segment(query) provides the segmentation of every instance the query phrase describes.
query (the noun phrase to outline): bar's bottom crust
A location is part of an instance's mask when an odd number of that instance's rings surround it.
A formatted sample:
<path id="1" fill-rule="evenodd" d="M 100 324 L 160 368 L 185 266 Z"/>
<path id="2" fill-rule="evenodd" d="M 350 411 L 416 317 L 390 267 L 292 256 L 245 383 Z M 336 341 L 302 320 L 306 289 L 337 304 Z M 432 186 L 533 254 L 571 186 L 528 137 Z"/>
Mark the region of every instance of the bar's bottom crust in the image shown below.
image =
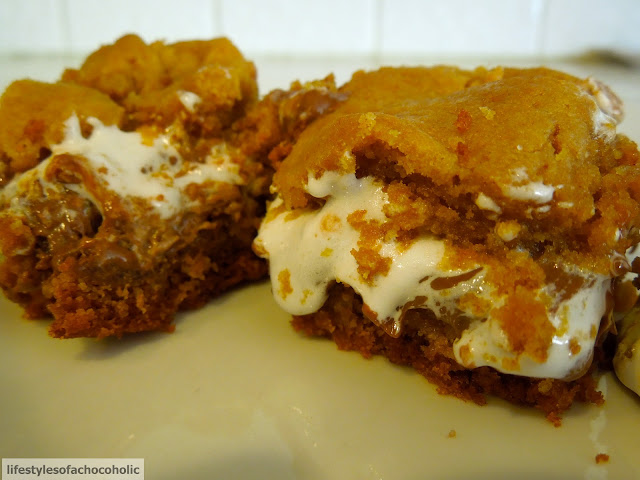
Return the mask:
<path id="1" fill-rule="evenodd" d="M 94 237 L 95 245 L 89 241 L 64 243 L 52 246 L 45 245 L 27 255 L 18 254 L 6 257 L 0 265 L 0 283 L 8 298 L 22 305 L 27 318 L 43 318 L 53 316 L 49 331 L 52 336 L 60 338 L 121 336 L 125 334 L 148 331 L 173 331 L 175 312 L 198 308 L 234 286 L 267 276 L 267 263 L 253 253 L 250 246 L 263 212 L 261 204 L 254 199 L 229 196 L 221 205 L 232 212 L 228 215 L 212 208 L 211 215 L 181 226 L 180 236 L 169 250 L 149 257 L 153 260 L 143 269 L 132 253 L 119 246 L 117 241 L 102 241 L 105 235 Z M 0 219 L 0 246 L 37 244 L 36 234 L 18 219 L 8 216 Z"/>
<path id="2" fill-rule="evenodd" d="M 454 359 L 452 345 L 456 328 L 438 320 L 428 310 L 412 310 L 406 319 L 401 336 L 394 339 L 380 327 L 365 318 L 362 312 L 362 300 L 350 287 L 337 284 L 331 288 L 328 299 L 317 313 L 293 317 L 292 324 L 296 330 L 310 336 L 331 338 L 340 349 L 358 351 L 366 358 L 380 354 L 396 364 L 410 366 L 436 386 L 439 393 L 450 395 L 482 405 L 486 403 L 486 396 L 495 396 L 517 405 L 540 409 L 555 426 L 561 425 L 561 414 L 575 402 L 602 405 L 605 397 L 598 391 L 594 375 L 596 361 L 587 373 L 578 379 L 568 382 L 552 379 L 542 379 L 504 374 L 489 367 L 482 367 L 470 370 L 459 365 Z"/>
<path id="3" fill-rule="evenodd" d="M 195 258 L 189 254 L 171 260 L 164 273 L 161 282 L 152 274 L 142 276 L 117 287 L 104 283 L 87 286 L 86 279 L 79 280 L 77 273 L 77 260 L 71 257 L 67 259 L 51 282 L 55 303 L 48 306 L 55 319 L 48 328 L 51 335 L 60 338 L 121 336 L 125 334 L 150 331 L 161 331 L 172 332 L 175 327 L 174 321 L 176 312 L 200 308 L 210 300 L 236 286 L 265 277 L 267 272 L 266 265 L 258 259 L 248 250 L 234 252 L 230 251 L 227 259 L 206 255 L 201 252 L 195 252 Z M 193 277 L 181 270 L 180 264 L 187 261 L 192 262 L 190 268 L 203 271 L 202 276 Z M 216 270 L 210 268 L 214 262 Z"/>

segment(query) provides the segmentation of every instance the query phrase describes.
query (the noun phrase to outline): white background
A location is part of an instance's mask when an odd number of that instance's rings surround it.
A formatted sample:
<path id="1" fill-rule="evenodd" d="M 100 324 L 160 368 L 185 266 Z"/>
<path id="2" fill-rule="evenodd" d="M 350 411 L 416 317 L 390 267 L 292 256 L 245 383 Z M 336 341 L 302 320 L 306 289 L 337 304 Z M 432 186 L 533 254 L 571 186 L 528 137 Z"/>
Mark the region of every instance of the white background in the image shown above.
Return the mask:
<path id="1" fill-rule="evenodd" d="M 0 0 L 0 55 L 56 53 L 67 55 L 85 54 L 127 32 L 137 32 L 147 41 L 162 39 L 171 41 L 227 35 L 248 55 L 275 56 L 362 56 L 381 57 L 398 55 L 441 56 L 531 56 L 544 57 L 582 54 L 593 49 L 609 49 L 637 55 L 640 51 L 640 0 L 452 0 L 434 1 L 408 0 L 25 0 Z"/>

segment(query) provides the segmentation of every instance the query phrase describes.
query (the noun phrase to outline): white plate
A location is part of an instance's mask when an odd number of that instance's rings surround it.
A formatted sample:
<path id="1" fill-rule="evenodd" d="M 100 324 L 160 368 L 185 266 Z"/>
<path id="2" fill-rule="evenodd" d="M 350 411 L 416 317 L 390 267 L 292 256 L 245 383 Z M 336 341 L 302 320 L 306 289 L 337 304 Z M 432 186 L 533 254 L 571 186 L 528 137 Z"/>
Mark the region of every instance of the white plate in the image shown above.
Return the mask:
<path id="1" fill-rule="evenodd" d="M 627 479 L 640 478 L 636 440 L 640 425 L 640 401 L 609 374 L 604 377 L 608 400 L 603 408 L 576 406 L 565 415 L 562 428 L 555 428 L 540 414 L 495 400 L 483 407 L 438 395 L 433 387 L 410 369 L 394 366 L 382 359 L 365 360 L 356 353 L 338 351 L 332 342 L 301 337 L 289 327 L 289 317 L 274 304 L 267 282 L 238 290 L 210 303 L 205 309 L 180 315 L 175 334 L 144 334 L 119 340 L 57 340 L 46 336 L 47 321 L 22 321 L 20 309 L 0 296 L 0 452 L 3 457 L 143 457 L 148 479 L 344 479 L 387 480 L 448 479 Z M 295 76 L 308 81 L 336 70 L 340 82 L 346 80 L 358 62 L 279 61 L 259 62 L 262 91 L 287 85 Z M 637 88 L 640 75 L 602 69 L 593 73 L 589 66 L 572 66 L 575 74 L 593 74 L 609 83 L 626 100 L 628 115 L 622 130 L 640 140 L 640 99 Z M 36 78 L 56 78 L 64 59 L 52 66 L 25 61 L 0 78 L 4 83 L 30 72 Z M 611 462 L 596 466 L 595 454 L 607 452 Z M 412 61 L 394 63 L 429 63 Z"/>
<path id="2" fill-rule="evenodd" d="M 603 408 L 578 406 L 565 415 L 562 428 L 555 428 L 539 413 L 494 400 L 483 407 L 436 394 L 434 387 L 409 369 L 395 366 L 383 359 L 365 360 L 356 353 L 338 351 L 331 341 L 303 338 L 293 331 L 286 316 L 273 302 L 268 283 L 260 283 L 226 295 L 201 310 L 180 315 L 174 334 L 148 334 L 116 340 L 57 340 L 46 336 L 47 321 L 23 321 L 20 310 L 2 297 L 0 301 L 0 384 L 3 392 L 0 408 L 0 451 L 4 457 L 143 457 L 148 479 L 202 478 L 283 479 L 498 479 L 628 479 L 640 477 L 636 440 L 640 421 L 640 401 L 609 375 L 604 377 L 608 400 Z M 610 463 L 596 465 L 595 456 L 603 451 L 610 455 Z"/>

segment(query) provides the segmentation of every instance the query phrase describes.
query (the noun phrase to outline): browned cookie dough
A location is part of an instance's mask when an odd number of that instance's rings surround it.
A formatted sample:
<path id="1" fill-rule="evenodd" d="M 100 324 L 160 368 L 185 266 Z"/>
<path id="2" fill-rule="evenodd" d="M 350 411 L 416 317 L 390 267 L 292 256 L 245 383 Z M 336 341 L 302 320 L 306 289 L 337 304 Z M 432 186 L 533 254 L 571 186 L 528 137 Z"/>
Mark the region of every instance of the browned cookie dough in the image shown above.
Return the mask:
<path id="1" fill-rule="evenodd" d="M 546 69 L 481 69 L 467 71 L 449 67 L 419 68 L 390 68 L 358 73 L 339 90 L 350 99 L 306 129 L 275 175 L 273 189 L 277 192 L 253 248 L 269 262 L 276 301 L 294 315 L 294 327 L 304 332 L 334 338 L 340 348 L 385 355 L 395 362 L 412 365 L 445 392 L 482 403 L 486 393 L 517 403 L 540 408 L 553 422 L 574 401 L 603 402 L 592 378 L 594 352 L 611 328 L 613 279 L 630 270 L 624 252 L 637 243 L 640 220 L 640 171 L 637 145 L 614 130 L 622 115 L 621 101 L 602 84 Z"/>
<path id="2" fill-rule="evenodd" d="M 196 308 L 234 285 L 266 276 L 266 263 L 252 252 L 251 245 L 264 212 L 273 170 L 272 166 L 282 155 L 277 153 L 294 143 L 301 128 L 339 101 L 331 78 L 308 85 L 294 84 L 290 91 L 276 91 L 259 101 L 255 67 L 227 39 L 149 44 L 130 34 L 92 53 L 78 70 L 66 70 L 59 82 L 51 84 L 25 80 L 11 84 L 0 99 L 0 285 L 9 299 L 21 304 L 30 319 L 53 315 L 50 333 L 57 337 L 102 337 L 149 330 L 172 330 L 172 321 L 177 310 Z"/>

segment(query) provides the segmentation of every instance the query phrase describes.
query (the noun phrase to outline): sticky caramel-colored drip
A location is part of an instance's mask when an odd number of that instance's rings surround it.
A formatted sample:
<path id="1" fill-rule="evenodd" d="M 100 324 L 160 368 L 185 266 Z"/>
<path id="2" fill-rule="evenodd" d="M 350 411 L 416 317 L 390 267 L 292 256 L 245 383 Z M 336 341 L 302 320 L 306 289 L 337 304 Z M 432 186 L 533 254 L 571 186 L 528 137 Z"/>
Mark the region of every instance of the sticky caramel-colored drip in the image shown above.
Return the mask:
<path id="1" fill-rule="evenodd" d="M 591 366 L 593 359 L 593 351 L 591 351 L 587 359 L 584 364 L 578 366 L 573 370 L 564 378 L 562 380 L 567 382 L 575 380 L 584 376 Z"/>
<path id="2" fill-rule="evenodd" d="M 452 288 L 458 284 L 472 278 L 482 270 L 482 266 L 477 268 L 465 273 L 453 276 L 445 277 L 438 277 L 431 281 L 431 287 L 435 290 L 442 290 Z"/>
<path id="3" fill-rule="evenodd" d="M 362 311 L 365 317 L 380 327 L 390 336 L 397 339 L 402 333 L 402 322 L 403 318 L 408 311 L 422 306 L 426 303 L 427 298 L 423 296 L 419 296 L 414 299 L 406 303 L 402 308 L 401 315 L 397 321 L 392 318 L 387 318 L 382 320 L 378 319 L 378 314 L 365 304 L 363 304 Z"/>
<path id="4" fill-rule="evenodd" d="M 614 311 L 618 313 L 626 313 L 637 303 L 639 296 L 638 291 L 631 281 L 621 281 L 615 283 L 613 291 L 614 299 Z"/>
<path id="5" fill-rule="evenodd" d="M 401 314 L 398 320 L 388 318 L 381 322 L 375 317 L 376 313 L 371 311 L 366 305 L 363 305 L 363 312 L 367 318 L 375 323 L 379 326 L 389 335 L 394 338 L 398 338 L 407 329 L 411 331 L 415 330 L 422 331 L 429 330 L 429 325 L 435 322 L 444 326 L 447 336 L 450 342 L 456 341 L 469 326 L 469 318 L 464 315 L 460 310 L 449 311 L 442 307 L 437 312 L 424 307 L 428 300 L 426 296 L 419 296 L 404 304 L 402 308 Z"/>
<path id="6" fill-rule="evenodd" d="M 363 302 L 362 308 L 362 312 L 365 317 L 369 320 L 375 324 L 379 326 L 389 335 L 395 338 L 399 336 L 400 332 L 400 328 L 393 319 L 389 318 L 382 321 L 378 318 L 378 313 L 370 308 L 370 307 Z"/>
<path id="7" fill-rule="evenodd" d="M 427 300 L 427 296 L 418 296 L 413 299 L 413 300 L 406 303 L 402 308 L 402 312 L 400 318 L 401 319 L 403 318 L 408 310 L 421 307 L 425 304 Z"/>
<path id="8" fill-rule="evenodd" d="M 542 265 L 545 272 L 547 284 L 555 284 L 557 296 L 557 304 L 572 297 L 583 287 L 585 280 L 582 276 L 566 272 L 561 266 L 556 263 Z"/>
<path id="9" fill-rule="evenodd" d="M 611 291 L 607 291 L 605 299 L 606 300 L 605 307 L 605 311 L 601 319 L 597 333 L 595 343 L 598 346 L 602 344 L 608 333 L 617 334 L 616 325 L 613 318 L 613 315 L 615 303 L 615 299 L 614 295 Z"/>

